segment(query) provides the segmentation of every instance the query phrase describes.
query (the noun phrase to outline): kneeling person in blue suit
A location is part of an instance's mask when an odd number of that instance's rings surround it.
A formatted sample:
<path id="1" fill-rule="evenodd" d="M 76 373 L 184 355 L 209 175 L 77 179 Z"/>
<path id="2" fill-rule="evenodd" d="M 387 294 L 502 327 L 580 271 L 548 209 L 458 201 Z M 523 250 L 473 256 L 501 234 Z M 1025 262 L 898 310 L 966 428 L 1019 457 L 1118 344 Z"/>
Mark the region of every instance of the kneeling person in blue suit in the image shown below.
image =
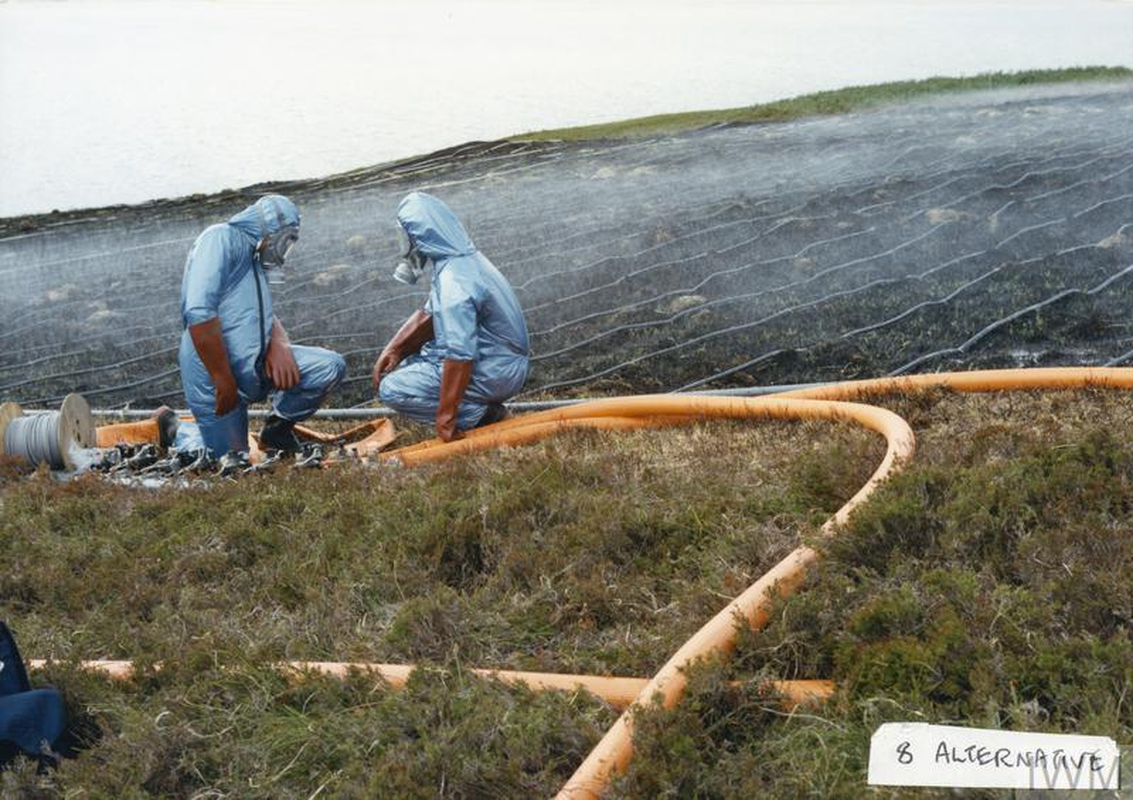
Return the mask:
<path id="1" fill-rule="evenodd" d="M 529 372 L 529 346 L 526 325 L 517 298 L 505 278 L 476 247 L 454 213 L 441 201 L 423 192 L 413 192 L 399 203 L 397 217 L 402 259 L 393 275 L 404 282 L 414 284 L 423 273 L 431 274 L 430 296 L 424 307 L 411 315 L 382 351 L 373 368 L 372 380 L 383 404 L 421 422 L 434 423 L 439 437 L 446 442 L 463 437 L 461 432 L 506 417 L 503 403 L 521 390 Z"/>
<path id="2" fill-rule="evenodd" d="M 197 239 L 188 255 L 182 282 L 181 311 L 184 328 L 179 354 L 183 391 L 197 423 L 181 425 L 174 445 L 182 450 L 206 447 L 215 457 L 248 449 L 248 404 L 271 398 L 272 410 L 259 437 L 263 448 L 295 452 L 301 449 L 292 427 L 313 414 L 345 374 L 345 362 L 339 354 L 322 348 L 292 345 L 281 322 L 273 314 L 268 272 L 278 274 L 290 249 L 298 239 L 300 218 L 296 205 L 281 195 L 267 195 L 224 223 L 210 226 Z"/>

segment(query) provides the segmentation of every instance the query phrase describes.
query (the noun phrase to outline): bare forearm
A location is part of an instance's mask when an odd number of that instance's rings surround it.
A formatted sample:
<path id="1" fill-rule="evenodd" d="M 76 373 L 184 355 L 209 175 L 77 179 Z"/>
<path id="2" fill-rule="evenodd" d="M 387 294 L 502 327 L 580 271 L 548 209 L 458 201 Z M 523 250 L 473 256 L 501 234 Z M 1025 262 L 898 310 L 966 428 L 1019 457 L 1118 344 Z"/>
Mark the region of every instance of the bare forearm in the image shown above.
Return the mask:
<path id="1" fill-rule="evenodd" d="M 399 360 L 409 355 L 419 352 L 425 343 L 434 338 L 434 331 L 432 317 L 422 309 L 410 316 L 385 347 L 385 352 L 396 354 Z"/>
<path id="2" fill-rule="evenodd" d="M 234 378 L 232 372 L 222 334 L 221 319 L 218 317 L 189 327 L 189 333 L 197 353 L 213 381 L 215 386 Z"/>
<path id="3" fill-rule="evenodd" d="M 385 346 L 375 362 L 372 372 L 372 384 L 375 389 L 379 389 L 384 375 L 396 368 L 404 358 L 420 351 L 426 342 L 434 338 L 433 318 L 421 308 L 410 316 Z"/>

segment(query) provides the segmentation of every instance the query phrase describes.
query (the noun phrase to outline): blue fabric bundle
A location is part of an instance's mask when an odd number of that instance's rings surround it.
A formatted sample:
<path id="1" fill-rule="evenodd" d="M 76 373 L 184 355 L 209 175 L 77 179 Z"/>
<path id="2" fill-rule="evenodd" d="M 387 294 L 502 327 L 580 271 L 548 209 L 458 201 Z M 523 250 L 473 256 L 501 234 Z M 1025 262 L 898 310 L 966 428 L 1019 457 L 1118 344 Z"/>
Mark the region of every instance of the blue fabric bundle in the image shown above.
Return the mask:
<path id="1" fill-rule="evenodd" d="M 66 729 L 66 713 L 63 698 L 57 690 L 51 688 L 32 690 L 25 667 L 11 632 L 4 623 L 0 621 L 0 756 L 15 754 L 12 746 L 32 756 L 54 756 L 54 747 Z"/>

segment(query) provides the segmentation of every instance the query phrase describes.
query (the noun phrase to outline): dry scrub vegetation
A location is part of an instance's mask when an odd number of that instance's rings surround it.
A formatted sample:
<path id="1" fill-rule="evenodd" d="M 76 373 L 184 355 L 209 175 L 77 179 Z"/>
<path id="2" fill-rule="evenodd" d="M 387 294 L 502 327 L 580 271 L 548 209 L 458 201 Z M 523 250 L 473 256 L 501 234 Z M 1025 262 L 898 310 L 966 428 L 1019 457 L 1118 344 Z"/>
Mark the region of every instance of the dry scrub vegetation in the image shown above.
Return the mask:
<path id="1" fill-rule="evenodd" d="M 814 540 L 820 523 L 865 481 L 884 449 L 874 435 L 836 424 L 719 424 L 632 434 L 575 433 L 532 446 L 414 470 L 387 467 L 254 477 L 183 492 L 130 490 L 90 477 L 63 486 L 42 475 L 0 474 L 0 607 L 28 656 L 58 659 L 37 681 L 56 683 L 67 695 L 79 755 L 42 775 L 26 760 L 0 776 L 0 792 L 130 796 L 545 796 L 557 790 L 616 715 L 586 694 L 536 694 L 474 677 L 471 666 L 648 676 L 702 622 L 803 538 Z M 881 401 L 907 418 L 919 435 L 915 464 L 878 494 L 836 539 L 821 544 L 828 556 L 799 595 L 781 604 L 767 631 L 744 635 L 735 661 L 698 667 L 690 694 L 677 709 L 642 713 L 634 766 L 614 787 L 622 796 L 856 795 L 862 791 L 869 733 L 882 720 L 909 719 L 1105 734 L 1130 742 L 1133 608 L 1133 447 L 1124 440 L 1133 416 L 1126 394 L 1095 392 L 974 396 L 935 393 Z M 280 658 L 428 663 L 401 693 L 367 678 L 286 680 L 269 667 Z M 753 687 L 760 677 L 835 678 L 840 691 L 830 704 L 789 717 Z M 143 668 L 132 682 L 116 683 L 76 670 L 75 660 L 94 657 L 138 659 Z"/>

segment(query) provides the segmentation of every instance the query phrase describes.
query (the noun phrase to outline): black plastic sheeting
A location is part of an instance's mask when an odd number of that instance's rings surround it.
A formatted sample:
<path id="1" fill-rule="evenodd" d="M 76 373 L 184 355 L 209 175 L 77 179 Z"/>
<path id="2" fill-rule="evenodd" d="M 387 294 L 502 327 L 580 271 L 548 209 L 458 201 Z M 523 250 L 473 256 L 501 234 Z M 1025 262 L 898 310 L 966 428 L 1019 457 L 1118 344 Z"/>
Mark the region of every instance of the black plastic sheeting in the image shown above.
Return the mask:
<path id="1" fill-rule="evenodd" d="M 100 407 L 183 405 L 177 368 L 180 275 L 188 248 L 200 230 L 242 208 L 262 191 L 283 191 L 297 201 L 303 214 L 302 238 L 289 263 L 289 282 L 274 294 L 276 311 L 296 341 L 330 347 L 346 354 L 350 375 L 333 402 L 341 407 L 372 402 L 368 373 L 377 352 L 403 319 L 423 301 L 424 289 L 393 282 L 395 206 L 407 191 L 420 188 L 442 197 L 462 217 L 478 245 L 514 283 L 533 331 L 534 365 L 526 397 L 813 382 L 973 367 L 1120 363 L 1133 357 L 1133 85 L 1127 83 L 963 94 L 898 108 L 774 124 L 715 128 L 672 137 L 598 143 L 476 143 L 407 162 L 317 181 L 259 187 L 214 196 L 0 222 L 0 398 L 42 407 L 78 390 Z"/>

